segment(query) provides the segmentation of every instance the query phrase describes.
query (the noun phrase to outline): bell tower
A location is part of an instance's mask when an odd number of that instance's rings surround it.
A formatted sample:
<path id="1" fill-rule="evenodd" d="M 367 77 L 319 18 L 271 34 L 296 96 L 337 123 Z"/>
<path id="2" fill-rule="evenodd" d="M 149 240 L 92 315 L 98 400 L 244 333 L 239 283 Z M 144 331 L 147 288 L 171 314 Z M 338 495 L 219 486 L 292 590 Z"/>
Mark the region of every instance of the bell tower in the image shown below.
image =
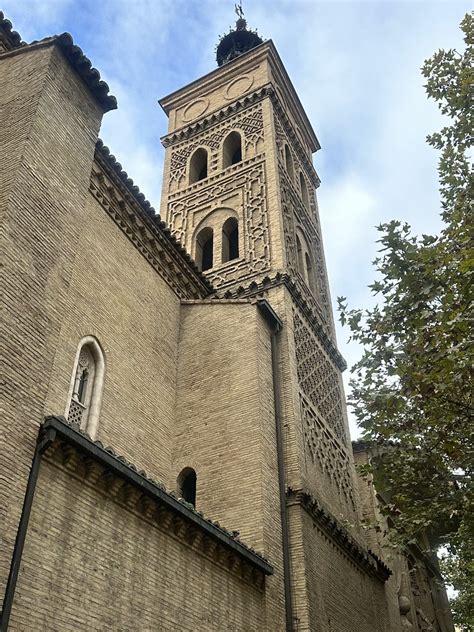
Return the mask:
<path id="1" fill-rule="evenodd" d="M 265 298 L 284 324 L 277 340 L 277 379 L 281 410 L 280 420 L 284 471 L 277 473 L 275 463 L 262 464 L 284 478 L 284 519 L 288 523 L 289 584 L 301 587 L 290 595 L 293 622 L 287 622 L 287 629 L 357 629 L 335 623 L 344 614 L 324 613 L 325 603 L 330 603 L 329 585 L 343 593 L 347 588 L 344 578 L 360 592 L 360 578 L 350 570 L 350 546 L 361 558 L 368 558 L 362 534 L 342 524 L 357 525 L 354 470 L 341 374 L 346 364 L 337 350 L 322 241 L 316 192 L 320 182 L 312 163 L 312 154 L 321 148 L 272 40 L 263 41 L 240 14 L 235 27 L 216 46 L 218 68 L 159 101 L 169 118 L 168 133 L 161 140 L 166 149 L 161 214 L 174 233 L 212 283 L 219 299 Z M 348 544 L 341 563 L 332 557 L 331 546 L 342 548 Z M 359 597 L 361 613 L 370 607 L 371 589 L 363 599 Z M 383 630 L 374 618 L 365 629 Z M 334 583 L 327 579 L 336 573 Z"/>

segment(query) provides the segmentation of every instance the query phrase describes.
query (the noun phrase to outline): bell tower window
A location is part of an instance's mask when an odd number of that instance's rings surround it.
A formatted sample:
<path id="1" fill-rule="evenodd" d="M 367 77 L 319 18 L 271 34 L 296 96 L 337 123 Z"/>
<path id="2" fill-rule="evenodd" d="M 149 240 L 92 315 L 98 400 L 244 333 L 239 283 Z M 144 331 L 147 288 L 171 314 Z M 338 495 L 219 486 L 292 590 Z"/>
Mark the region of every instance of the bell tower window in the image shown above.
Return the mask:
<path id="1" fill-rule="evenodd" d="M 206 178 L 208 174 L 208 154 L 205 148 L 198 148 L 193 154 L 190 161 L 189 168 L 189 184 L 192 184 Z"/>
<path id="2" fill-rule="evenodd" d="M 286 170 L 291 180 L 294 181 L 294 170 L 293 161 L 289 147 L 285 143 L 285 162 Z"/>
<path id="3" fill-rule="evenodd" d="M 225 221 L 222 230 L 222 263 L 230 261 L 239 257 L 239 240 L 238 219 L 231 217 Z"/>
<path id="4" fill-rule="evenodd" d="M 300 184 L 301 196 L 304 206 L 308 209 L 310 208 L 308 190 L 304 176 L 303 175 L 301 171 L 299 175 L 300 179 Z"/>
<path id="5" fill-rule="evenodd" d="M 223 167 L 224 169 L 230 166 L 238 163 L 242 161 L 242 146 L 241 135 L 237 132 L 233 130 L 226 138 L 223 145 Z"/>
<path id="6" fill-rule="evenodd" d="M 206 227 L 199 232 L 196 239 L 196 252 L 195 257 L 196 263 L 201 271 L 205 271 L 211 269 L 213 266 L 213 252 L 214 246 L 213 241 L 213 231 L 211 227 Z"/>

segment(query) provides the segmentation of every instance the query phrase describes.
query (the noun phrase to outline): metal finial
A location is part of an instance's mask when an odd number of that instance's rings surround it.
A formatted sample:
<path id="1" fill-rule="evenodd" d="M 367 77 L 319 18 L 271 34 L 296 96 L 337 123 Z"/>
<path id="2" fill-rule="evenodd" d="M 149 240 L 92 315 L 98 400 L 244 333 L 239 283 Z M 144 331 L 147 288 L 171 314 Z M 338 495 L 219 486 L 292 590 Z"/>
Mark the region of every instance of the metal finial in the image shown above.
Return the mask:
<path id="1" fill-rule="evenodd" d="M 239 1 L 239 2 L 235 4 L 235 12 L 239 19 L 245 19 L 244 16 L 242 5 L 242 0 Z"/>

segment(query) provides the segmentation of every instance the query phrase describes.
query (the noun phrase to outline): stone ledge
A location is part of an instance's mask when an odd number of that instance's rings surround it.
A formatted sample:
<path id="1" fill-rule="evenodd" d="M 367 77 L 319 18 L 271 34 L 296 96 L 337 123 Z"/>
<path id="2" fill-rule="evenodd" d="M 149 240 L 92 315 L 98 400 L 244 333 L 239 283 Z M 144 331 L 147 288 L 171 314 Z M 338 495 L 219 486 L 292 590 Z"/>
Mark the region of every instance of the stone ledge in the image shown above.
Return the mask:
<path id="1" fill-rule="evenodd" d="M 378 579 L 383 582 L 387 581 L 392 573 L 389 567 L 374 553 L 370 549 L 366 549 L 355 540 L 337 518 L 336 518 L 324 507 L 321 502 L 309 493 L 301 489 L 295 490 L 288 488 L 287 496 L 289 505 L 294 504 L 300 505 L 333 541 L 337 543 L 347 556 L 351 558 L 365 573 Z"/>

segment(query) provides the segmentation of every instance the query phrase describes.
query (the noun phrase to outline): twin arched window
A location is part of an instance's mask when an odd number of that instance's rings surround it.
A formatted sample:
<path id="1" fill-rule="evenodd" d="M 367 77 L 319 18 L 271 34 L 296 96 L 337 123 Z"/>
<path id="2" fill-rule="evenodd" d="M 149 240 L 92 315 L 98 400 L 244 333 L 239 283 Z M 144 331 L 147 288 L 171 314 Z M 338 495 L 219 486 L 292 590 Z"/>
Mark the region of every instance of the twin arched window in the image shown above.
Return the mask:
<path id="1" fill-rule="evenodd" d="M 197 233 L 195 244 L 195 260 L 198 267 L 203 272 L 214 267 L 215 263 L 215 257 L 214 228 L 211 226 L 206 226 Z M 235 217 L 230 217 L 223 223 L 220 237 L 221 263 L 225 263 L 239 258 L 239 232 L 238 219 Z M 218 252 L 219 240 L 216 247 Z"/>
<path id="2" fill-rule="evenodd" d="M 105 364 L 103 352 L 97 340 L 90 335 L 81 340 L 77 350 L 70 391 L 70 396 L 67 407 L 66 416 L 69 422 L 76 423 L 85 431 L 94 438 L 96 432 L 105 371 Z"/>
<path id="3" fill-rule="evenodd" d="M 225 169 L 230 166 L 238 163 L 242 161 L 242 141 L 241 134 L 236 131 L 232 131 L 225 139 L 222 148 L 222 168 Z M 208 177 L 208 151 L 203 146 L 194 151 L 191 157 L 189 165 L 189 184 L 192 184 Z"/>

